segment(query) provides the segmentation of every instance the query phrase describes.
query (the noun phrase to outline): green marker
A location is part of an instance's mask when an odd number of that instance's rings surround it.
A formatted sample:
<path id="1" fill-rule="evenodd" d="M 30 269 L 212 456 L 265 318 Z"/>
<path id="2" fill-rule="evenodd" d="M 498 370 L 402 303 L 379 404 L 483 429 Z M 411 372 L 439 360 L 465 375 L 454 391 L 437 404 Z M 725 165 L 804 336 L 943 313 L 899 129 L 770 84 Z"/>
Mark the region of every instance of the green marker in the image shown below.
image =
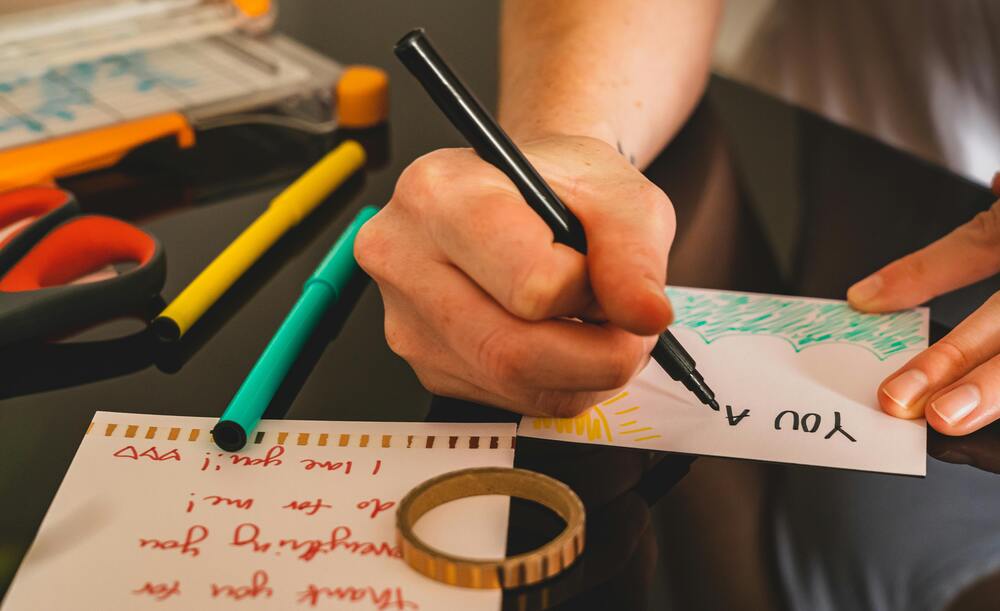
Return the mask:
<path id="1" fill-rule="evenodd" d="M 376 207 L 366 206 L 360 211 L 304 285 L 303 293 L 291 310 L 212 431 L 215 443 L 224 450 L 233 452 L 242 449 L 301 350 L 330 305 L 335 302 L 357 267 L 353 252 L 355 238 L 361 226 L 379 211 Z"/>

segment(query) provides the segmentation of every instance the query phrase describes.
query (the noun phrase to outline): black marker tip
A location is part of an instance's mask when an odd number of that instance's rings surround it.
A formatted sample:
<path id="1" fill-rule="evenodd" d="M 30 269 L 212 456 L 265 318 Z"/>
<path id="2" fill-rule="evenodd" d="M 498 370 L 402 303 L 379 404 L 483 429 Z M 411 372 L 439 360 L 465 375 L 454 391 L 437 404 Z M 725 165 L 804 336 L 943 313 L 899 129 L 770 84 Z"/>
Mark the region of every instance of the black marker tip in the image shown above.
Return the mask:
<path id="1" fill-rule="evenodd" d="M 243 448 L 247 442 L 247 432 L 241 425 L 231 420 L 220 420 L 212 430 L 213 439 L 220 448 L 229 452 L 237 452 Z"/>
<path id="2" fill-rule="evenodd" d="M 709 401 L 708 406 L 715 411 L 719 411 L 720 410 L 720 406 L 717 400 L 713 399 Z"/>

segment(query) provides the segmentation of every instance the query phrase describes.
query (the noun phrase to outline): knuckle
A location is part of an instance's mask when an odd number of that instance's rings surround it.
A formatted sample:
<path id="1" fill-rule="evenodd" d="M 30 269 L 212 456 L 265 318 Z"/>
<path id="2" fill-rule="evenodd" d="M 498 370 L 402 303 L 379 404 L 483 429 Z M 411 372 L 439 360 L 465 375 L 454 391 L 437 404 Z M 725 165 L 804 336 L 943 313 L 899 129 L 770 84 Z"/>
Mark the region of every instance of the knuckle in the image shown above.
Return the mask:
<path id="1" fill-rule="evenodd" d="M 638 183 L 636 202 L 648 218 L 655 218 L 659 216 L 666 218 L 672 218 L 673 214 L 673 209 L 670 201 L 667 195 L 658 186 L 647 180 L 643 180 Z"/>
<path id="2" fill-rule="evenodd" d="M 632 260 L 643 263 L 643 271 L 652 270 L 655 264 L 658 272 L 661 266 L 664 274 L 666 270 L 666 259 L 664 255 L 662 245 L 649 241 L 645 241 L 631 240 L 633 241 L 623 242 L 620 246 L 623 250 L 627 252 Z"/>
<path id="3" fill-rule="evenodd" d="M 1000 241 L 1000 202 L 994 204 L 988 209 L 977 214 L 966 226 L 967 230 L 972 234 L 973 239 L 980 243 L 994 245 Z"/>
<path id="4" fill-rule="evenodd" d="M 412 364 L 416 359 L 419 353 L 419 342 L 414 341 L 410 334 L 404 325 L 397 323 L 396 318 L 387 311 L 384 324 L 384 330 L 387 344 L 392 352 Z"/>
<path id="5" fill-rule="evenodd" d="M 929 263 L 926 253 L 926 249 L 922 249 L 904 257 L 894 264 L 891 265 L 887 270 L 896 275 L 896 279 L 901 280 L 907 283 L 919 286 L 929 271 L 928 267 Z"/>
<path id="6" fill-rule="evenodd" d="M 967 348 L 949 338 L 945 337 L 934 344 L 928 349 L 928 354 L 934 358 L 944 363 L 951 372 L 960 372 L 968 370 L 976 364 L 973 356 Z"/>
<path id="7" fill-rule="evenodd" d="M 639 357 L 633 352 L 623 351 L 613 356 L 608 365 L 608 379 L 607 384 L 609 389 L 619 388 L 626 385 L 631 379 L 639 364 Z"/>
<path id="8" fill-rule="evenodd" d="M 386 254 L 386 241 L 382 235 L 381 224 L 378 214 L 361 227 L 355 238 L 354 255 L 360 267 L 374 277 L 380 262 Z"/>
<path id="9" fill-rule="evenodd" d="M 454 390 L 448 382 L 446 378 L 420 368 L 414 367 L 414 372 L 422 386 L 432 394 L 444 396 L 450 396 L 454 394 Z"/>
<path id="10" fill-rule="evenodd" d="M 636 336 L 629 336 L 621 347 L 607 351 L 607 362 L 605 367 L 606 377 L 605 385 L 608 390 L 622 387 L 629 383 L 648 353 L 645 350 L 645 343 L 642 337 Z"/>
<path id="11" fill-rule="evenodd" d="M 666 198 L 661 189 L 648 180 L 637 180 L 635 187 L 636 191 L 635 201 L 641 205 L 645 206 L 651 211 L 656 209 L 663 205 L 662 200 Z"/>
<path id="12" fill-rule="evenodd" d="M 536 402 L 536 408 L 557 418 L 573 418 L 582 414 L 594 405 L 593 398 L 589 393 L 550 392 L 541 394 Z"/>
<path id="13" fill-rule="evenodd" d="M 554 305 L 560 291 L 559 283 L 554 282 L 539 271 L 537 266 L 532 261 L 511 285 L 507 302 L 512 314 L 526 320 L 537 321 L 550 317 Z"/>
<path id="14" fill-rule="evenodd" d="M 517 384 L 524 378 L 526 355 L 523 348 L 516 338 L 512 338 L 510 333 L 497 329 L 490 332 L 481 340 L 477 353 L 477 359 L 485 374 L 491 379 L 502 385 Z"/>
<path id="15" fill-rule="evenodd" d="M 669 237 L 670 241 L 672 241 L 676 228 L 676 212 L 670 199 L 664 194 L 662 194 L 661 202 L 659 212 L 665 230 Z"/>
<path id="16" fill-rule="evenodd" d="M 417 206 L 433 200 L 433 192 L 441 182 L 448 163 L 442 158 L 447 157 L 446 151 L 433 151 L 418 158 L 403 170 L 397 181 L 394 196 L 402 202 L 412 206 Z"/>

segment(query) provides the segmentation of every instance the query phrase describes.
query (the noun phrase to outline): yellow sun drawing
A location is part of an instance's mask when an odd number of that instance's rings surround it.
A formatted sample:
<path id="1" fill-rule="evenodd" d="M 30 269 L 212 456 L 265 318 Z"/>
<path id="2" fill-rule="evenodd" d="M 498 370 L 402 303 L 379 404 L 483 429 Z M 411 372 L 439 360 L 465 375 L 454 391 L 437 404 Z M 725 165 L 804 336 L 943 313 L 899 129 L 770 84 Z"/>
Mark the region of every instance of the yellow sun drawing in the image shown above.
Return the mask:
<path id="1" fill-rule="evenodd" d="M 558 419 L 550 418 L 535 418 L 532 425 L 536 429 L 549 428 L 561 433 L 592 441 L 605 440 L 612 443 L 615 435 L 625 438 L 632 442 L 642 442 L 660 438 L 663 436 L 653 432 L 653 427 L 642 425 L 639 405 L 629 405 L 627 399 L 629 395 L 628 391 L 625 391 L 598 405 L 593 406 L 585 412 L 573 418 Z M 609 423 L 609 416 L 614 425 L 614 433 Z"/>

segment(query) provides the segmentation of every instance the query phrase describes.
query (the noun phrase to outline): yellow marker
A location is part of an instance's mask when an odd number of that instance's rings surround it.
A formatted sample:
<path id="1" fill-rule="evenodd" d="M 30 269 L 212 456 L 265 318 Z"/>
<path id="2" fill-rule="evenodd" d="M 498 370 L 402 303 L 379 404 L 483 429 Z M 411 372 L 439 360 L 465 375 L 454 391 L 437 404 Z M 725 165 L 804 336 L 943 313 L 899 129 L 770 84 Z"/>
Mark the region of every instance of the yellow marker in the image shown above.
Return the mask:
<path id="1" fill-rule="evenodd" d="M 274 199 L 265 211 L 218 256 L 167 306 L 153 322 L 153 332 L 163 341 L 175 341 L 184 335 L 197 321 L 245 271 L 285 233 L 307 216 L 335 189 L 364 164 L 365 152 L 358 142 L 348 140 L 329 153 Z"/>

